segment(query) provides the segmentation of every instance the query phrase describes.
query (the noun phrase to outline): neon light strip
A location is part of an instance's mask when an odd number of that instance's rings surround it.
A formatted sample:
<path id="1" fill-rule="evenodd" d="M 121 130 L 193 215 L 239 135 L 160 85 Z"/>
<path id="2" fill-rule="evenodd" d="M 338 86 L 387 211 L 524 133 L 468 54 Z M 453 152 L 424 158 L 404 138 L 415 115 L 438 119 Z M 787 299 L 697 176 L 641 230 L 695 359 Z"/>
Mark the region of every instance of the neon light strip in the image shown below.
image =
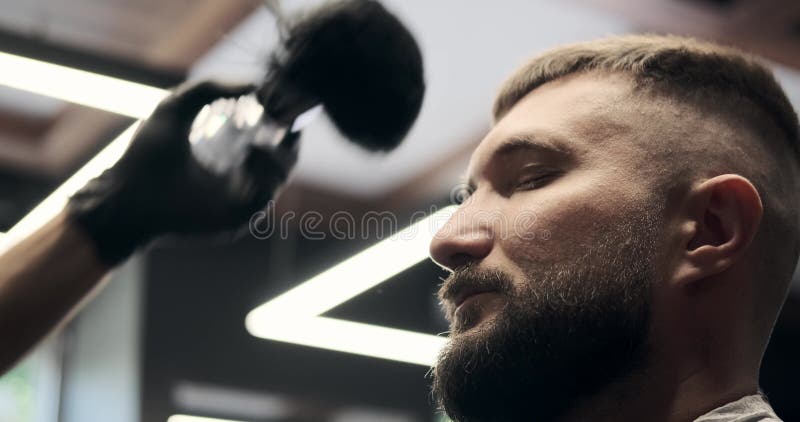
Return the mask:
<path id="1" fill-rule="evenodd" d="M 173 415 L 168 418 L 166 422 L 242 422 L 244 421 L 239 421 L 227 419 L 210 418 L 206 417 L 193 416 L 189 415 L 177 414 L 178 415 Z"/>
<path id="2" fill-rule="evenodd" d="M 428 258 L 428 246 L 434 235 L 453 213 L 456 207 L 447 207 L 350 258 L 251 311 L 245 319 L 246 329 L 253 335 L 262 338 L 428 366 L 433 364 L 446 338 L 403 330 L 323 317 L 319 315 L 386 281 L 396 274 Z"/>
<path id="3" fill-rule="evenodd" d="M 165 90 L 107 76 L 0 52 L 0 84 L 46 96 L 51 97 L 140 119 L 149 116 L 155 107 L 167 94 Z"/>

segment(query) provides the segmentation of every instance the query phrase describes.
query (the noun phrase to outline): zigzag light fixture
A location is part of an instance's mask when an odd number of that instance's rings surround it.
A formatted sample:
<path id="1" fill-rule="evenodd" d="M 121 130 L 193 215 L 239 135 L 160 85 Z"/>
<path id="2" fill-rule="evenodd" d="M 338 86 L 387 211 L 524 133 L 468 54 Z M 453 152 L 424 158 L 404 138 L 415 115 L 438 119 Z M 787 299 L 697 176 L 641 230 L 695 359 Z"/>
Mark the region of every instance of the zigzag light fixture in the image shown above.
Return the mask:
<path id="1" fill-rule="evenodd" d="M 320 315 L 380 284 L 406 269 L 428 258 L 428 246 L 434 235 L 453 213 L 456 207 L 452 206 L 438 211 L 342 262 L 254 309 L 247 315 L 245 323 L 247 329 L 252 335 L 267 339 L 386 359 L 431 367 L 447 338 L 427 334 L 324 317 Z"/>

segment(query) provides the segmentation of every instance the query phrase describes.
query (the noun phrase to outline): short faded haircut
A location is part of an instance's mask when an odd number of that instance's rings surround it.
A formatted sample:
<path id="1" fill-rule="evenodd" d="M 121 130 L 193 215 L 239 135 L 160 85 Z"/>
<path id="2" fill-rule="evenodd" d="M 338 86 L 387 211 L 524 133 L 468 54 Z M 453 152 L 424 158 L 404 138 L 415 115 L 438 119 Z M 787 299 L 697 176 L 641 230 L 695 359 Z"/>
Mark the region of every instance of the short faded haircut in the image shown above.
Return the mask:
<path id="1" fill-rule="evenodd" d="M 723 99 L 728 103 L 746 100 L 761 110 L 783 133 L 785 140 L 794 152 L 800 157 L 800 139 L 798 133 L 798 118 L 791 104 L 770 70 L 754 57 L 736 49 L 684 37 L 649 35 L 626 35 L 563 46 L 539 55 L 520 68 L 505 81 L 494 103 L 493 112 L 495 121 L 499 120 L 523 97 L 539 86 L 553 80 L 573 74 L 591 71 L 616 72 L 632 76 L 640 88 L 649 88 L 656 92 L 671 94 L 686 100 L 702 91 L 702 97 L 711 100 Z"/>
<path id="2" fill-rule="evenodd" d="M 742 174 L 753 182 L 763 199 L 764 215 L 755 243 L 760 262 L 758 274 L 769 282 L 760 284 L 764 299 L 755 311 L 764 314 L 764 324 L 773 323 L 787 292 L 800 248 L 800 226 L 798 222 L 798 197 L 796 181 L 800 164 L 800 141 L 798 133 L 798 118 L 791 104 L 770 70 L 756 58 L 736 49 L 678 36 L 626 35 L 558 47 L 533 58 L 510 76 L 502 86 L 493 106 L 493 118 L 496 123 L 526 95 L 543 84 L 576 74 L 592 72 L 627 75 L 632 82 L 633 93 L 649 98 L 668 98 L 674 103 L 686 105 L 705 119 L 716 119 L 746 135 L 734 136 L 738 153 L 720 152 L 719 157 L 699 156 L 694 164 L 679 164 L 698 167 L 705 166 L 712 160 L 737 162 Z M 732 168 L 721 164 L 720 169 Z M 674 178 L 666 182 L 676 183 Z"/>

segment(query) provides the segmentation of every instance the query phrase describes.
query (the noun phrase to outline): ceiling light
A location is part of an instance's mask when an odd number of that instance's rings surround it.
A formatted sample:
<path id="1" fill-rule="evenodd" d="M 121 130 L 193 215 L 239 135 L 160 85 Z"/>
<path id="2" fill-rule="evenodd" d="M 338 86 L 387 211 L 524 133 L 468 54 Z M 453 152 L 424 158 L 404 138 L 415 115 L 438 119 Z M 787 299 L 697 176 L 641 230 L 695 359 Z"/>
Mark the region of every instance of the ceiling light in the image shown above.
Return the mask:
<path id="1" fill-rule="evenodd" d="M 177 409 L 190 413 L 201 414 L 227 415 L 248 420 L 283 420 L 291 417 L 293 404 L 282 396 L 264 392 L 246 390 L 223 386 L 190 382 L 180 382 L 173 388 L 172 397 Z"/>
<path id="2" fill-rule="evenodd" d="M 148 117 L 155 107 L 167 94 L 166 90 L 85 71 L 14 55 L 0 52 L 0 69 L 4 69 L 0 75 L 0 84 L 46 96 L 51 97 L 140 119 Z"/>
<path id="3" fill-rule="evenodd" d="M 249 333 L 257 337 L 277 341 L 371 357 L 431 367 L 435 362 L 439 352 L 446 342 L 446 338 L 427 334 L 380 326 L 324 317 L 309 317 L 294 315 L 275 316 L 271 318 L 248 318 L 246 324 Z"/>
<path id="4" fill-rule="evenodd" d="M 319 315 L 363 293 L 408 268 L 428 258 L 428 246 L 438 229 L 449 219 L 456 207 L 452 206 L 443 209 L 401 231 L 252 310 L 246 317 L 245 326 L 252 335 L 262 338 L 428 366 L 433 364 L 446 338 L 432 335 L 385 327 L 323 317 Z"/>
<path id="5" fill-rule="evenodd" d="M 189 415 L 177 414 L 178 415 L 173 415 L 168 418 L 167 422 L 242 422 L 244 421 L 239 421 L 227 419 L 222 419 L 205 417 L 193 416 Z"/>

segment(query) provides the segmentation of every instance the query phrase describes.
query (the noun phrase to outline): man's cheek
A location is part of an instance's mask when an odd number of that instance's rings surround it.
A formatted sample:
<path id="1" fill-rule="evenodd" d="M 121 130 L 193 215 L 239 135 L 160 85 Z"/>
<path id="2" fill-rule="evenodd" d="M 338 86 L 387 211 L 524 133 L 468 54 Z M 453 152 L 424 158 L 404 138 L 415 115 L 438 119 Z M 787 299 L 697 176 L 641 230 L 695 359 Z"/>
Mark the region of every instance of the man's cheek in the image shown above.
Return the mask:
<path id="1" fill-rule="evenodd" d="M 558 210 L 542 207 L 530 212 L 516 214 L 505 238 L 500 240 L 505 253 L 514 261 L 520 264 L 524 261 L 534 262 L 539 261 L 551 262 L 555 260 L 563 259 L 579 252 L 597 241 L 597 237 L 600 233 L 599 227 L 606 226 L 611 218 L 607 209 L 583 202 L 561 206 Z"/>

